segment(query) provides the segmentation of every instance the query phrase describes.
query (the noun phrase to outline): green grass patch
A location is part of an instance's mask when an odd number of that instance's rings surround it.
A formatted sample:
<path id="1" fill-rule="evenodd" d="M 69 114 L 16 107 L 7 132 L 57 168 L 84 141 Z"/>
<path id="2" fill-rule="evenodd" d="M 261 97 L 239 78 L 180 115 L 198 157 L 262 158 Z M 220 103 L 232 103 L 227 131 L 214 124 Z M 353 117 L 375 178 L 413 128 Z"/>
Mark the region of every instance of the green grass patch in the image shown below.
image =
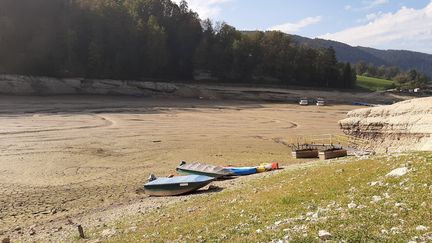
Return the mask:
<path id="1" fill-rule="evenodd" d="M 288 169 L 278 174 L 268 176 L 248 182 L 239 188 L 232 190 L 228 188 L 221 192 L 202 196 L 137 217 L 133 224 L 137 226 L 137 231 L 125 233 L 132 222 L 119 222 L 118 227 L 120 234 L 107 240 L 113 242 L 267 242 L 276 239 L 288 239 L 293 242 L 319 242 L 318 233 L 322 229 L 330 232 L 334 241 L 357 242 L 406 242 L 410 240 L 423 241 L 432 241 L 432 153 L 414 153 L 405 155 L 389 157 L 383 156 L 366 159 L 352 158 L 330 162 L 320 162 L 315 166 L 297 169 Z M 407 175 L 397 178 L 389 178 L 385 176 L 389 171 L 402 166 L 408 166 L 410 171 Z M 427 230 L 416 230 L 421 225 L 427 227 Z"/>
<path id="2" fill-rule="evenodd" d="M 358 74 L 357 79 L 357 87 L 371 91 L 380 91 L 390 89 L 394 87 L 394 82 L 389 80 L 375 78 L 364 76 L 359 76 Z"/>

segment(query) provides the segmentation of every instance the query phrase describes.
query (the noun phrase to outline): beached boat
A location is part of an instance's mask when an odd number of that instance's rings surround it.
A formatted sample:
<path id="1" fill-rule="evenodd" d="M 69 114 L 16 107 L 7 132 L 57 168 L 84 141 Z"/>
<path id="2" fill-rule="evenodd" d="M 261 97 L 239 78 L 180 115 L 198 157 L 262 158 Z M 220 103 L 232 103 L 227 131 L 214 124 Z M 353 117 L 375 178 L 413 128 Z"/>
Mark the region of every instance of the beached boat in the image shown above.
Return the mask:
<path id="1" fill-rule="evenodd" d="M 279 164 L 277 163 L 265 163 L 263 164 L 262 164 L 256 167 L 257 168 L 257 172 L 260 173 L 274 170 L 278 170 L 279 168 Z"/>
<path id="2" fill-rule="evenodd" d="M 217 178 L 221 178 L 225 177 L 234 176 L 235 174 L 229 170 L 219 166 L 216 166 L 198 163 L 190 163 L 190 164 L 184 161 L 182 161 L 182 163 L 177 167 L 177 171 L 185 174 L 202 175 Z"/>
<path id="3" fill-rule="evenodd" d="M 181 176 L 169 178 L 161 178 L 155 179 L 145 184 L 144 187 L 145 193 L 152 196 L 173 196 L 180 195 L 192 192 L 197 190 L 207 185 L 212 182 L 216 178 L 206 176 L 194 175 L 187 176 Z"/>
<path id="4" fill-rule="evenodd" d="M 227 169 L 231 171 L 231 172 L 237 176 L 243 176 L 247 175 L 256 174 L 257 172 L 257 167 L 225 167 L 225 169 Z"/>

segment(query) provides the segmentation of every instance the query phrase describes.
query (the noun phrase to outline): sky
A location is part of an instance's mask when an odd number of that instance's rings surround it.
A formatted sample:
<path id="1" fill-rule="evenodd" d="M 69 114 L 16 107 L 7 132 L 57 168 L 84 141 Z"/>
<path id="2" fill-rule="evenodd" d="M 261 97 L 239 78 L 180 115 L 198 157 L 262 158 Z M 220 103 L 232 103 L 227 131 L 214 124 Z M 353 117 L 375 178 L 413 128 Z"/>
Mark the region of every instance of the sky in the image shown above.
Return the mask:
<path id="1" fill-rule="evenodd" d="M 187 0 L 190 8 L 199 13 L 202 19 L 209 18 L 215 21 L 224 21 L 240 30 L 278 30 L 288 33 L 313 38 L 329 39 L 346 43 L 355 46 L 363 46 L 381 49 L 402 49 L 423 52 L 432 54 L 432 0 L 361 0 L 357 1 L 339 0 L 324 1 L 310 0 L 295 1 L 291 0 Z"/>

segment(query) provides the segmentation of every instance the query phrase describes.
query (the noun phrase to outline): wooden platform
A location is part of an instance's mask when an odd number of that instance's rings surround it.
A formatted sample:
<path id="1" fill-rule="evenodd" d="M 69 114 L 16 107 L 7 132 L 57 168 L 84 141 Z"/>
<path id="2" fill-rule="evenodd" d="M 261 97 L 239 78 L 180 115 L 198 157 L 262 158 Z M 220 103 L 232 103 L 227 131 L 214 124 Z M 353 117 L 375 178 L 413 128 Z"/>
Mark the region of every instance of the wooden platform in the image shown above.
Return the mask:
<path id="1" fill-rule="evenodd" d="M 321 160 L 334 159 L 332 158 L 346 157 L 347 155 L 347 150 L 343 149 L 337 149 L 339 150 L 334 150 L 320 151 L 319 153 L 319 157 Z"/>
<path id="2" fill-rule="evenodd" d="M 314 149 L 310 150 L 297 150 L 292 152 L 292 156 L 297 159 L 306 158 L 318 158 L 318 149 Z"/>

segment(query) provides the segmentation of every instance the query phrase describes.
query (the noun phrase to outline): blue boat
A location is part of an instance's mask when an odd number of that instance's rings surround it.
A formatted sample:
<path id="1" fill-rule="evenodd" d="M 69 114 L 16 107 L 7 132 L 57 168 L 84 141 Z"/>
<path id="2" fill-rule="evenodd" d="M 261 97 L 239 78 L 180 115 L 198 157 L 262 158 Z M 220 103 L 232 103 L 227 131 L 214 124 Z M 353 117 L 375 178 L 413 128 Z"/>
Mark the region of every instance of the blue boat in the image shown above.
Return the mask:
<path id="1" fill-rule="evenodd" d="M 257 172 L 257 168 L 255 167 L 227 167 L 226 169 L 230 170 L 232 173 L 238 176 L 243 176 L 247 175 L 256 174 Z"/>
<path id="2" fill-rule="evenodd" d="M 207 185 L 212 182 L 216 178 L 206 176 L 198 175 L 190 175 L 188 176 L 181 176 L 169 178 L 162 178 L 154 179 L 144 185 L 145 193 L 152 196 L 173 196 L 180 195 L 192 192 L 197 190 Z"/>

